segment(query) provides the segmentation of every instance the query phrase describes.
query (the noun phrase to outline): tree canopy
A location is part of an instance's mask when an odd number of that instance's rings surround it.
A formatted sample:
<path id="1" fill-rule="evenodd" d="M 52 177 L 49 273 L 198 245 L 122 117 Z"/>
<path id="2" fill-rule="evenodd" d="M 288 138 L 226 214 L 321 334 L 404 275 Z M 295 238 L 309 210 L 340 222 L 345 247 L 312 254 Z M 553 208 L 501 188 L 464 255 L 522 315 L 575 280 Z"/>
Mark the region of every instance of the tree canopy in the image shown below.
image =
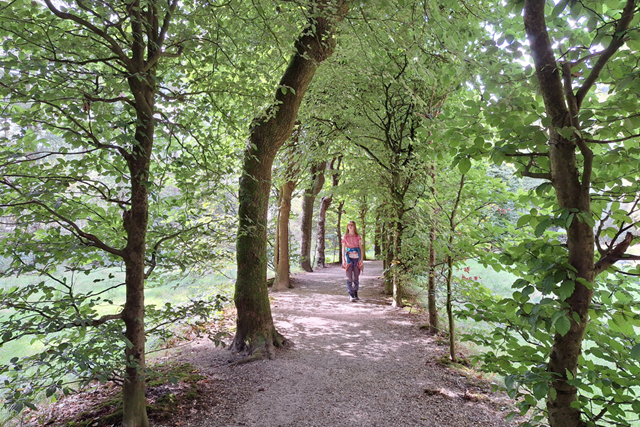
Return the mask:
<path id="1" fill-rule="evenodd" d="M 288 342 L 273 325 L 268 294 L 268 265 L 274 266 L 277 291 L 287 291 L 292 258 L 310 272 L 314 256 L 325 266 L 325 240 L 344 234 L 344 214 L 358 221 L 368 248 L 385 260 L 385 278 L 393 305 L 404 306 L 411 285 L 428 281 L 431 332 L 439 332 L 438 309 L 445 294 L 451 358 L 455 360 L 455 318 L 489 322 L 495 331 L 465 336 L 489 349 L 477 356 L 482 369 L 498 372 L 530 425 L 547 422 L 550 426 L 631 425 L 630 411 L 640 412 L 636 396 L 640 369 L 640 315 L 637 290 L 640 254 L 635 248 L 640 200 L 639 10 L 636 0 L 463 2 L 309 0 L 299 1 L 92 1 L 61 2 L 16 0 L 0 6 L 2 123 L 0 158 L 0 278 L 10 280 L 24 275 L 38 280 L 1 289 L 3 346 L 29 336 L 43 343 L 43 351 L 1 364 L 5 405 L 18 412 L 39 394 L 67 393 L 73 384 L 113 378 L 123 384 L 125 426 L 148 426 L 144 399 L 147 341 L 171 336 L 170 323 L 207 322 L 226 300 L 222 294 L 158 308 L 145 303 L 145 288 L 235 266 L 236 333 L 231 348 L 244 356 L 235 363 L 270 357 Z M 455 276 L 469 258 L 517 277 L 509 296 L 493 296 L 480 281 Z M 291 254 L 290 211 L 295 197 L 303 197 L 301 254 Z M 79 275 L 96 276 L 92 290 L 78 291 Z M 318 221 L 318 253 L 312 250 L 313 221 Z M 111 291 L 123 299 L 114 304 Z"/>

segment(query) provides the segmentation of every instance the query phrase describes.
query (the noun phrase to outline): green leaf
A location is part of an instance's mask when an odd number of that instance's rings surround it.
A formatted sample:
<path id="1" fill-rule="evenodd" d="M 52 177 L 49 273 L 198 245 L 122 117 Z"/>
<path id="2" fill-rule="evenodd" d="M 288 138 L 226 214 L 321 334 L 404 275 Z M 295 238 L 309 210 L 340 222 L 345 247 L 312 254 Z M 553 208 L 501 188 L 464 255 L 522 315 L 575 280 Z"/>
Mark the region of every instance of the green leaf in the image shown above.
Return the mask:
<path id="1" fill-rule="evenodd" d="M 548 384 L 546 382 L 544 383 L 536 383 L 533 387 L 533 391 L 532 389 L 535 398 L 539 400 L 543 399 L 547 395 L 549 388 Z"/>
<path id="2" fill-rule="evenodd" d="M 571 326 L 571 322 L 569 318 L 566 316 L 562 316 L 556 320 L 555 325 L 556 331 L 562 336 L 566 335 L 569 331 Z"/>
<path id="3" fill-rule="evenodd" d="M 470 170 L 471 166 L 471 160 L 468 158 L 462 158 L 458 164 L 458 168 L 461 174 L 465 174 Z"/>
<path id="4" fill-rule="evenodd" d="M 630 356 L 634 359 L 640 361 L 640 344 L 636 344 L 631 350 L 630 352 Z"/>
<path id="5" fill-rule="evenodd" d="M 565 8 L 568 2 L 566 1 L 560 1 L 554 8 L 549 18 L 559 16 Z"/>
<path id="6" fill-rule="evenodd" d="M 505 377 L 505 385 L 507 389 L 513 389 L 515 384 L 515 376 L 513 375 L 509 375 Z"/>
<path id="7" fill-rule="evenodd" d="M 548 217 L 541 222 L 537 225 L 534 233 L 536 237 L 541 237 L 547 229 L 551 224 L 551 221 Z"/>
<path id="8" fill-rule="evenodd" d="M 518 219 L 516 227 L 517 226 L 518 228 L 522 227 L 530 222 L 531 218 L 531 215 L 524 214 L 526 215 L 523 215 Z"/>
<path id="9" fill-rule="evenodd" d="M 573 293 L 575 289 L 575 282 L 571 280 L 565 280 L 558 289 L 557 292 L 558 297 L 562 300 L 565 300 L 570 297 Z"/>

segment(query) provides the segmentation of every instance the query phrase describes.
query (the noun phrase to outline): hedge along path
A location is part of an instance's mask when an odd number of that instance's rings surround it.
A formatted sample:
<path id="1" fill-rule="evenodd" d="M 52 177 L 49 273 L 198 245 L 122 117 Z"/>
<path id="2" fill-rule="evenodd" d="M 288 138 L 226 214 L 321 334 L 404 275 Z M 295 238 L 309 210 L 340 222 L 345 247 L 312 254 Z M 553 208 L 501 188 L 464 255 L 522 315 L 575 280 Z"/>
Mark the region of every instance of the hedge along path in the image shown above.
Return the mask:
<path id="1" fill-rule="evenodd" d="M 506 426 L 505 416 L 511 409 L 512 402 L 499 393 L 491 393 L 489 383 L 476 377 L 438 364 L 435 360 L 447 354 L 447 347 L 441 346 L 424 330 L 419 329 L 426 315 L 390 307 L 390 297 L 382 295 L 382 262 L 367 261 L 360 283 L 360 302 L 349 302 L 344 271 L 337 265 L 292 277 L 296 288 L 271 294 L 274 319 L 278 331 L 294 343 L 292 348 L 278 351 L 274 360 L 229 366 L 234 357 L 230 352 L 201 341 L 182 351 L 180 358 L 196 365 L 210 379 L 204 382 L 202 401 L 189 412 L 184 410 L 180 425 L 205 427 L 214 426 L 333 426 Z"/>

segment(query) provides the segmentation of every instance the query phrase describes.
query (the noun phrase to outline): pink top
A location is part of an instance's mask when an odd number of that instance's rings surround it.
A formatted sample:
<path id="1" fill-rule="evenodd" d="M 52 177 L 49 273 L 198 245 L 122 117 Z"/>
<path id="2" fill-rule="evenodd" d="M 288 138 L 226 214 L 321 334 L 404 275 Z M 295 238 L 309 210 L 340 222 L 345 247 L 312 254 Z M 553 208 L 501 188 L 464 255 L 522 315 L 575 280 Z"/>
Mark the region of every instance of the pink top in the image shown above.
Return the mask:
<path id="1" fill-rule="evenodd" d="M 345 235 L 342 240 L 342 242 L 346 247 L 351 248 L 357 248 L 360 246 L 361 240 L 361 236 L 357 235 Z"/>

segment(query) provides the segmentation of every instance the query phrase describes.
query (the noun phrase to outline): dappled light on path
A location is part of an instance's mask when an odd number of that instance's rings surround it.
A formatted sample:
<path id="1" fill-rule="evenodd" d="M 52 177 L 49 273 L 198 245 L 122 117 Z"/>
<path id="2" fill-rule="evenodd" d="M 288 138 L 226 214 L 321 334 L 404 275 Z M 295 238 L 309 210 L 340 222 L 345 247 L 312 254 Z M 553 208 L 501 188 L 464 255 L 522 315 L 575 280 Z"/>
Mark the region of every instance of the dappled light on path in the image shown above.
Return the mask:
<path id="1" fill-rule="evenodd" d="M 272 311 L 277 330 L 294 343 L 291 349 L 277 352 L 277 360 L 237 367 L 237 371 L 248 374 L 259 369 L 264 387 L 242 406 L 233 426 L 410 426 L 491 426 L 506 425 L 486 404 L 471 403 L 463 398 L 468 389 L 464 377 L 455 371 L 444 369 L 432 361 L 447 350 L 436 346 L 431 337 L 419 329 L 420 316 L 390 306 L 390 297 L 382 295 L 381 262 L 367 262 L 360 283 L 359 302 L 349 302 L 343 270 L 335 266 L 295 276 L 296 289 L 273 293 Z"/>
<path id="2" fill-rule="evenodd" d="M 437 359 L 447 354 L 447 349 L 418 327 L 426 321 L 423 315 L 392 307 L 390 298 L 382 294 L 382 262 L 365 262 L 365 273 L 360 280 L 359 302 L 350 302 L 346 290 L 346 277 L 339 265 L 293 276 L 294 289 L 271 293 L 272 313 L 277 330 L 293 343 L 291 347 L 277 351 L 275 359 L 244 364 L 233 367 L 228 364 L 236 357 L 227 351 L 211 349 L 206 343 L 190 347 L 190 359 L 213 380 L 209 384 L 217 390 L 206 415 L 192 420 L 185 420 L 184 426 L 205 427 L 229 427 L 250 426 L 259 427 L 436 426 L 441 427 L 504 426 L 508 402 L 500 396 L 492 395 L 487 384 L 436 363 Z"/>

